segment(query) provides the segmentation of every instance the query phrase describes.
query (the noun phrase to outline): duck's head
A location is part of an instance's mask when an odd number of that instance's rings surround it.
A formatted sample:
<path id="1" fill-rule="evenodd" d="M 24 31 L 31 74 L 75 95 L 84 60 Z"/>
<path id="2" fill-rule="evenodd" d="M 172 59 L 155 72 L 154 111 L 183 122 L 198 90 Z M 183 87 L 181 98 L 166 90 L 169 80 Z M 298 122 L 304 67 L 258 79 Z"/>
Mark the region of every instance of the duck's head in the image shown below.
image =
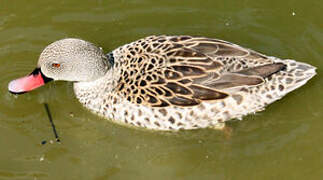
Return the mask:
<path id="1" fill-rule="evenodd" d="M 37 66 L 34 71 L 30 74 L 24 77 L 14 80 L 9 83 L 8 88 L 11 93 L 18 94 L 24 93 L 32 90 L 43 85 L 48 82 L 52 80 L 62 80 L 67 81 L 80 82 L 93 81 L 103 76 L 111 68 L 111 64 L 108 60 L 102 49 L 89 42 L 79 39 L 69 38 L 65 39 L 59 40 L 47 46 L 43 51 L 40 56 L 38 61 Z"/>

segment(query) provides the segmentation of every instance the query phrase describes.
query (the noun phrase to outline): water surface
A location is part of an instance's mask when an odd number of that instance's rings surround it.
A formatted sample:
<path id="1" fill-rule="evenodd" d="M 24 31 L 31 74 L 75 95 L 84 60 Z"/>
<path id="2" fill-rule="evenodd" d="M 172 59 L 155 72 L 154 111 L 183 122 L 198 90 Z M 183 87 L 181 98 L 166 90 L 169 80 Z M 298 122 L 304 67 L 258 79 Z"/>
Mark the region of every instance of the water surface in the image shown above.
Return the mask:
<path id="1" fill-rule="evenodd" d="M 322 58 L 323 36 L 322 11 L 323 1 L 279 0 L 205 1 L 189 0 L 185 1 L 111 0 L 66 1 L 62 0 L 51 1 L 37 0 L 32 1 L 22 0 L 1 0 L 0 5 L 0 92 L 0 179 L 8 180 L 43 179 L 93 179 L 97 180 L 110 179 L 267 179 L 321 179 L 323 175 L 323 116 L 322 112 L 323 102 Z M 289 94 L 281 100 L 269 106 L 265 111 L 245 117 L 243 121 L 234 121 L 228 124 L 233 131 L 229 134 L 207 129 L 172 133 L 156 133 L 131 129 L 113 124 L 92 114 L 83 108 L 74 96 L 71 83 L 55 82 L 30 93 L 17 97 L 7 93 L 7 84 L 10 80 L 29 73 L 35 67 L 39 54 L 46 45 L 61 38 L 70 37 L 78 37 L 98 44 L 108 52 L 121 45 L 152 34 L 186 35 L 205 36 L 227 40 L 258 51 L 268 55 L 299 60 L 318 67 L 318 74 L 305 86 Z M 43 105 L 44 101 L 49 104 L 58 132 L 61 137 L 62 144 L 49 144 L 53 136 Z M 49 142 L 44 145 L 39 144 L 44 140 Z"/>

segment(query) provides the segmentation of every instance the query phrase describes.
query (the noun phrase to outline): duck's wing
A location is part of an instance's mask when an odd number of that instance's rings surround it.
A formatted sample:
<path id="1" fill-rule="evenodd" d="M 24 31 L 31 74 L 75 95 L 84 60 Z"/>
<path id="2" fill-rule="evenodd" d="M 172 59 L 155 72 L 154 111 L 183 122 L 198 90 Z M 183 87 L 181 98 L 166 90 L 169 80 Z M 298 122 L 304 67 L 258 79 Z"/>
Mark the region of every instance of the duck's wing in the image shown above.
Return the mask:
<path id="1" fill-rule="evenodd" d="M 225 90 L 236 87 L 254 86 L 264 82 L 264 78 L 282 69 L 283 64 L 279 63 L 274 63 L 265 56 L 255 52 L 221 40 L 202 38 L 195 38 L 187 36 L 152 36 L 133 44 L 129 49 L 129 54 L 134 55 L 131 59 L 135 59 L 128 64 L 127 73 L 134 72 L 130 79 L 127 74 L 128 80 L 121 81 L 119 90 L 124 92 L 128 100 L 139 104 L 143 104 L 156 107 L 162 107 L 171 105 L 178 106 L 192 106 L 200 104 L 203 101 L 212 101 L 227 98 L 230 94 Z M 132 49 L 139 49 L 139 53 L 132 53 Z"/>

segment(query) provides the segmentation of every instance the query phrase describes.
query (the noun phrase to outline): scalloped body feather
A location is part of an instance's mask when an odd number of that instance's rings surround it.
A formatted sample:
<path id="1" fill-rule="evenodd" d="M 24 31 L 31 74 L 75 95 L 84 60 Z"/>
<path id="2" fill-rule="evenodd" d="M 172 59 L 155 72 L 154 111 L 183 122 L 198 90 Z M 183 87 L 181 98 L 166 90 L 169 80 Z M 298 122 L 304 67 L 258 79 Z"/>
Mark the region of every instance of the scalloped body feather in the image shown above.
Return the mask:
<path id="1" fill-rule="evenodd" d="M 225 41 L 200 37 L 180 36 L 151 36 L 119 47 L 112 52 L 114 59 L 113 67 L 102 77 L 94 81 L 74 83 L 74 90 L 77 97 L 84 106 L 94 112 L 117 123 L 126 124 L 156 130 L 168 130 L 193 129 L 211 127 L 223 127 L 223 123 L 233 118 L 241 119 L 244 115 L 263 110 L 265 106 L 281 98 L 291 91 L 303 85 L 316 74 L 313 66 L 292 60 L 282 60 L 274 57 L 270 57 Z"/>

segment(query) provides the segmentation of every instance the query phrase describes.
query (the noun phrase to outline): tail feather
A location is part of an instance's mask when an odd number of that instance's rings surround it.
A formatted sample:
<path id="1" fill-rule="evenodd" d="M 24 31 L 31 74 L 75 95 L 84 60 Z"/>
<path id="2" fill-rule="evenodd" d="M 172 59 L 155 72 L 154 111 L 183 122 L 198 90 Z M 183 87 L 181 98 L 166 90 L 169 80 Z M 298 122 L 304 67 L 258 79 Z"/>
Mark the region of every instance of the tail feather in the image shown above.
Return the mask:
<path id="1" fill-rule="evenodd" d="M 287 59 L 288 60 L 283 60 L 276 58 L 272 57 L 270 58 L 274 61 L 273 65 L 260 66 L 258 70 L 257 68 L 250 69 L 242 73 L 252 74 L 256 73 L 259 75 L 260 73 L 265 80 L 265 82 L 257 86 L 247 86 L 241 88 L 231 89 L 225 89 L 232 94 L 232 98 L 238 102 L 240 102 L 240 106 L 232 106 L 232 112 L 233 116 L 239 119 L 244 115 L 253 112 L 264 110 L 265 106 L 274 102 L 275 101 L 280 99 L 288 93 L 302 86 L 303 85 L 316 74 L 316 68 L 308 64 Z M 276 73 L 269 74 L 274 71 Z M 241 97 L 244 99 L 241 102 Z"/>
<path id="2" fill-rule="evenodd" d="M 284 94 L 286 94 L 302 86 L 309 80 L 314 76 L 316 75 L 316 69 L 314 66 L 304 63 L 293 60 L 287 59 L 288 60 L 283 60 L 284 64 L 286 64 L 286 69 L 284 73 L 283 71 L 280 80 L 282 84 L 286 87 Z"/>
<path id="3" fill-rule="evenodd" d="M 315 70 L 316 68 L 308 64 L 287 59 L 288 60 L 282 60 L 277 58 L 273 58 L 275 63 L 283 63 L 287 66 L 280 71 L 266 78 L 266 83 L 260 86 L 254 88 L 257 93 L 258 102 L 256 103 L 258 107 L 262 107 L 275 101 L 281 98 L 290 92 L 302 86 L 316 74 Z"/>
<path id="4" fill-rule="evenodd" d="M 286 65 L 283 63 L 279 62 L 279 63 L 268 64 L 260 66 L 258 66 L 251 68 L 245 69 L 237 72 L 237 73 L 247 75 L 253 75 L 260 76 L 264 78 L 271 76 L 271 75 L 276 73 L 282 70 L 286 69 Z"/>

